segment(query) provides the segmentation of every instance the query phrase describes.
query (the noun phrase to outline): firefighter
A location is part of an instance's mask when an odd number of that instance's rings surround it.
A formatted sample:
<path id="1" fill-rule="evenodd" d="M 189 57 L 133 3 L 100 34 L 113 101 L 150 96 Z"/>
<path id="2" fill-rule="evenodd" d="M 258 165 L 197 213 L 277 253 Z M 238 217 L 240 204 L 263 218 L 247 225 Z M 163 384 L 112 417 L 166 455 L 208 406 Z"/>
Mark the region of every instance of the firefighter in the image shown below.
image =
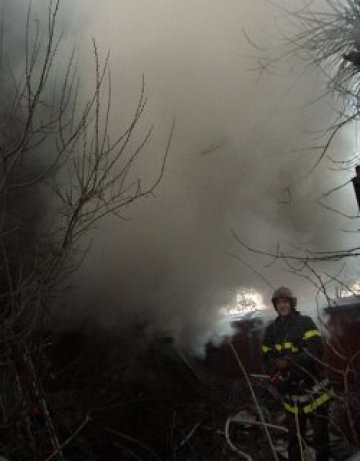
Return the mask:
<path id="1" fill-rule="evenodd" d="M 303 459 L 303 444 L 305 437 L 307 421 L 309 420 L 313 429 L 313 445 L 316 450 L 316 461 L 329 461 L 329 447 L 327 409 L 329 401 L 332 395 L 328 381 L 324 376 L 322 361 L 324 347 L 320 332 L 311 318 L 301 314 L 296 309 L 297 300 L 289 288 L 281 287 L 273 292 L 272 301 L 278 316 L 266 329 L 262 349 L 265 368 L 270 377 L 271 382 L 277 387 L 282 397 L 286 416 L 286 422 L 288 430 L 288 455 L 290 461 L 297 461 Z"/>

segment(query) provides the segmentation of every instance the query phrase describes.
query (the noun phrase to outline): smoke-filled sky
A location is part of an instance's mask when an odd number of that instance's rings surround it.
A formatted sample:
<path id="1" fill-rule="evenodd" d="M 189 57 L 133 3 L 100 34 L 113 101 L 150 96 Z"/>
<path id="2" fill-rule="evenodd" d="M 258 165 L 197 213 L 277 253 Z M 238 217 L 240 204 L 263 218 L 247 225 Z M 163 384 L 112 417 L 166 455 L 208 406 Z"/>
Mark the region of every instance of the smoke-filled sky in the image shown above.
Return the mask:
<path id="1" fill-rule="evenodd" d="M 291 0 L 280 0 L 276 5 L 265 0 L 101 0 L 63 0 L 60 25 L 65 31 L 64 47 L 77 45 L 80 51 L 79 71 L 85 87 L 93 84 L 91 40 L 96 39 L 100 55 L 104 57 L 109 49 L 112 81 L 113 121 L 127 120 L 136 103 L 144 73 L 148 103 L 142 126 L 155 125 L 154 135 L 137 167 L 143 178 L 151 180 L 158 170 L 173 118 L 176 117 L 176 128 L 164 177 L 154 198 L 147 199 L 126 210 L 127 222 L 110 217 L 92 233 L 92 250 L 75 280 L 66 303 L 79 319 L 88 315 L 97 319 L 106 327 L 126 325 L 128 321 L 147 319 L 150 331 L 160 329 L 173 335 L 180 343 L 197 347 L 207 339 L 218 319 L 218 307 L 234 299 L 238 288 L 255 288 L 264 294 L 266 300 L 272 290 L 250 269 L 226 253 L 235 253 L 265 276 L 274 287 L 287 284 L 297 292 L 301 307 L 308 308 L 313 301 L 313 287 L 303 278 L 290 274 L 287 267 L 253 255 L 239 246 L 230 235 L 233 229 L 247 244 L 266 250 L 274 250 L 277 245 L 329 250 L 350 244 L 353 234 L 343 232 L 357 226 L 318 206 L 317 199 L 325 192 L 347 180 L 353 173 L 330 172 L 331 163 L 324 161 L 312 175 L 307 174 L 319 153 L 301 149 L 321 143 L 322 130 L 333 121 L 335 102 L 325 97 L 314 103 L 325 90 L 325 84 L 319 75 L 293 55 L 284 56 L 284 30 L 289 34 L 293 33 L 284 8 L 293 9 L 299 4 Z M 339 135 L 330 153 L 337 158 L 350 157 L 354 148 L 354 131 L 353 126 Z M 348 186 L 332 197 L 328 203 L 352 214 L 357 210 L 352 188 Z M 264 59 L 281 55 L 281 58 L 262 71 Z M 357 276 L 353 264 L 346 276 Z M 290 203 L 286 187 L 293 184 Z M 260 47 L 253 47 L 243 32 Z"/>

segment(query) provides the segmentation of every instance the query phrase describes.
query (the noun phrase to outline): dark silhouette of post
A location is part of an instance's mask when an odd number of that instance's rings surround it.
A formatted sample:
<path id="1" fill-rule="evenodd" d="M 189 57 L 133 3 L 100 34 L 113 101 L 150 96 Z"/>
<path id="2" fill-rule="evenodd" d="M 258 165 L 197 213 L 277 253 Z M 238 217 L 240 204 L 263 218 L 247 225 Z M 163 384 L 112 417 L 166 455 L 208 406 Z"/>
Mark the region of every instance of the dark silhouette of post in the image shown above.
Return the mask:
<path id="1" fill-rule="evenodd" d="M 0 0 L 0 97 L 2 101 L 3 96 L 4 82 L 4 43 L 5 11 L 5 6 L 6 0 Z"/>
<path id="2" fill-rule="evenodd" d="M 356 175 L 352 180 L 353 185 L 356 196 L 357 201 L 359 210 L 360 210 L 360 165 L 357 165 L 355 169 L 356 169 Z"/>

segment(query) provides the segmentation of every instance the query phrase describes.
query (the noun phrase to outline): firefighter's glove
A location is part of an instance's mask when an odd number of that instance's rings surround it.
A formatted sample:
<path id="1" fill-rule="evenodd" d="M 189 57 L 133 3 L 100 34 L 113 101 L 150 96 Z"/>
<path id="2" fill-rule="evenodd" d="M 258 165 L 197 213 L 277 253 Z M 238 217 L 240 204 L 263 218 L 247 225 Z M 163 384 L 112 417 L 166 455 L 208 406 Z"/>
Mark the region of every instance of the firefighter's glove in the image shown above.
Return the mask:
<path id="1" fill-rule="evenodd" d="M 270 382 L 273 386 L 277 387 L 281 378 L 281 372 L 278 370 L 276 371 L 270 375 Z"/>
<path id="2" fill-rule="evenodd" d="M 289 386 L 291 386 L 290 379 L 290 373 L 287 371 L 280 373 L 280 376 L 277 388 L 278 388 L 278 391 L 283 394 L 289 391 Z"/>
<path id="3" fill-rule="evenodd" d="M 283 371 L 277 370 L 277 371 L 270 375 L 270 383 L 281 393 L 285 393 L 287 390 L 289 385 L 289 381 L 290 375 L 288 371 Z"/>
<path id="4" fill-rule="evenodd" d="M 278 370 L 283 370 L 287 368 L 289 364 L 287 359 L 283 358 L 278 358 L 277 360 L 276 358 L 275 364 Z"/>

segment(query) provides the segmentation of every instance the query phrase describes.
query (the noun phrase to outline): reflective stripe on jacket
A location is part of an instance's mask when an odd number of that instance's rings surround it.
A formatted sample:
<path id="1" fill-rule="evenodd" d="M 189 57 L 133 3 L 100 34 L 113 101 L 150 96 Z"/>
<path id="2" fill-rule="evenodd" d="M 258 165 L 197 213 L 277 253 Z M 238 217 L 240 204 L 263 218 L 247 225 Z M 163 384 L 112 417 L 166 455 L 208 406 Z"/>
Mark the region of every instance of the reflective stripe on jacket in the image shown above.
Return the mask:
<path id="1" fill-rule="evenodd" d="M 332 398 L 333 394 L 333 390 L 326 390 L 319 395 L 311 397 L 311 400 L 307 403 L 299 403 L 290 402 L 290 403 L 286 400 L 284 400 L 284 409 L 289 412 L 295 414 L 303 413 L 306 414 L 310 413 L 314 411 L 318 408 L 326 403 Z"/>
<path id="2" fill-rule="evenodd" d="M 289 394 L 284 395 L 284 406 L 285 410 L 291 413 L 296 414 L 300 412 L 306 414 L 316 410 L 319 407 L 327 402 L 333 395 L 333 391 L 329 387 L 330 383 L 328 379 L 324 379 L 313 386 L 311 390 L 306 391 L 306 393 L 301 395 Z"/>

